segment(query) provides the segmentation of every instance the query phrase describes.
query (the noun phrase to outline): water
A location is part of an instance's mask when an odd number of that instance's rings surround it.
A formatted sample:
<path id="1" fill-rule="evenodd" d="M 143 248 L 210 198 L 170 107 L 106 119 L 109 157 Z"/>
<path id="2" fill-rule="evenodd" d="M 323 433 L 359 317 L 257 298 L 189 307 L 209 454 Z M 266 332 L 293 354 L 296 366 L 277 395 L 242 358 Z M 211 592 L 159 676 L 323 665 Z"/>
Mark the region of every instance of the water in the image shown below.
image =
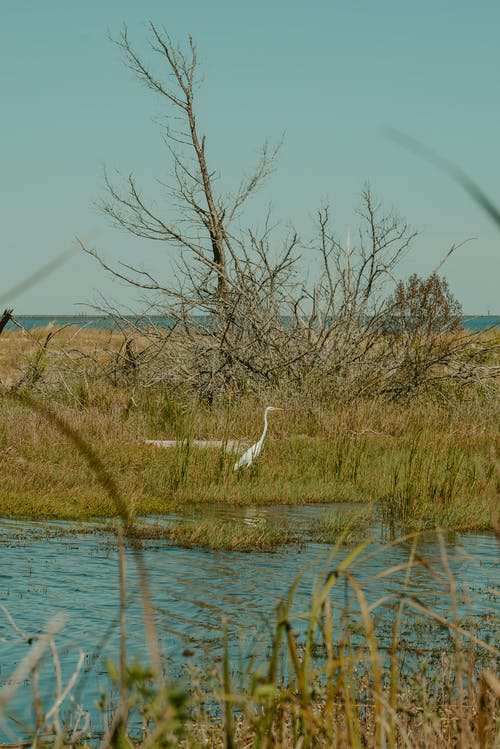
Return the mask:
<path id="1" fill-rule="evenodd" d="M 490 315 L 484 316 L 473 316 L 463 316 L 462 323 L 464 328 L 473 332 L 479 332 L 494 327 L 500 327 L 500 316 L 494 316 Z"/>
<path id="2" fill-rule="evenodd" d="M 307 612 L 312 590 L 352 549 L 343 546 L 332 559 L 331 548 L 317 543 L 273 553 L 232 553 L 178 548 L 163 541 L 148 541 L 144 553 L 155 608 L 161 648 L 170 675 L 179 677 L 188 661 L 204 666 L 215 664 L 222 654 L 222 620 L 227 619 L 231 654 L 236 673 L 243 673 L 253 655 L 262 660 L 269 643 L 277 602 L 285 596 L 297 575 L 309 564 L 299 583 L 293 608 L 295 629 L 302 633 L 306 625 L 299 615 Z M 69 678 L 83 649 L 84 665 L 76 695 L 97 722 L 94 705 L 101 687 L 109 689 L 105 663 L 108 657 L 117 662 L 119 637 L 118 617 L 119 605 L 117 548 L 112 537 L 85 534 L 67 535 L 65 522 L 47 524 L 5 520 L 0 522 L 0 599 L 17 625 L 17 632 L 0 609 L 0 688 L 4 686 L 31 646 L 20 636 L 20 630 L 34 642 L 56 613 L 65 612 L 66 624 L 56 639 L 64 678 Z M 500 569 L 498 543 L 492 534 L 448 534 L 444 540 L 448 563 L 457 582 L 459 616 L 477 624 L 479 635 L 486 635 L 490 621 L 500 613 L 499 601 L 493 589 Z M 406 570 L 397 570 L 385 577 L 376 578 L 385 569 L 407 563 L 411 542 L 388 544 L 384 529 L 378 527 L 373 530 L 373 540 L 351 569 L 371 604 L 385 596 L 390 597 L 373 610 L 382 646 Z M 423 566 L 416 567 L 410 576 L 406 593 L 443 616 L 451 618 L 449 579 L 438 538 L 432 533 L 419 541 L 418 552 L 433 564 L 434 572 Z M 147 661 L 138 578 L 132 551 L 127 551 L 127 568 L 129 657 Z M 329 511 L 332 506 L 279 507 L 273 508 L 246 508 L 219 511 L 224 516 L 238 516 L 251 523 L 275 522 L 284 519 L 306 526 L 313 516 Z M 29 674 L 19 685 L 9 710 L 31 725 L 32 680 Z M 342 581 L 331 590 L 336 627 L 347 604 L 354 618 L 359 609 L 350 590 Z M 422 646 L 422 631 L 414 626 L 416 612 L 409 612 L 402 629 L 406 647 Z M 49 658 L 44 659 L 39 688 L 50 704 L 55 675 Z M 11 741 L 21 733 L 10 720 L 0 722 L 0 741 Z M 432 648 L 448 645 L 445 627 L 432 633 Z"/>
<path id="3" fill-rule="evenodd" d="M 70 324 L 75 326 L 102 329 L 114 329 L 118 326 L 112 317 L 101 315 L 90 315 L 83 314 L 63 316 L 59 315 L 21 316 L 15 316 L 27 329 L 33 329 L 50 325 L 61 326 Z M 479 332 L 492 327 L 500 327 L 500 316 L 490 315 L 466 315 L 462 320 L 464 328 L 473 332 Z M 151 319 L 157 327 L 168 327 L 173 322 L 166 316 L 152 316 Z M 140 317 L 128 316 L 130 322 L 139 326 L 143 324 Z M 7 330 L 16 327 L 10 321 L 7 325 Z"/>

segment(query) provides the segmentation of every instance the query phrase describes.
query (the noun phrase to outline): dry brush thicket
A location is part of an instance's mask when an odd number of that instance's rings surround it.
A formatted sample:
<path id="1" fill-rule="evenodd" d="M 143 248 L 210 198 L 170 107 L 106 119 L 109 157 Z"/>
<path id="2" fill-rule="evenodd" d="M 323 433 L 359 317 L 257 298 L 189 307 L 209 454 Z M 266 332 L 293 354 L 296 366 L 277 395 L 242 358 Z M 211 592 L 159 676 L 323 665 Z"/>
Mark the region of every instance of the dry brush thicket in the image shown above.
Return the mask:
<path id="1" fill-rule="evenodd" d="M 62 398 L 79 407 L 88 405 L 93 391 L 109 389 L 132 396 L 143 389 L 164 394 L 167 400 L 195 399 L 206 404 L 251 399 L 297 405 L 306 396 L 310 405 L 335 401 L 348 403 L 356 399 L 384 398 L 394 400 L 423 397 L 446 402 L 477 396 L 495 401 L 498 389 L 500 339 L 497 331 L 474 335 L 462 329 L 458 313 L 433 325 L 432 311 L 419 306 L 421 318 L 407 316 L 408 305 L 399 305 L 402 283 L 390 300 L 390 310 L 368 316 L 367 312 L 340 310 L 336 316 L 329 300 L 328 313 L 315 311 L 315 319 L 283 314 L 283 305 L 273 302 L 273 291 L 261 297 L 241 295 L 224 330 L 207 318 L 185 318 L 167 326 L 155 317 L 134 321 L 116 316 L 116 331 L 80 330 L 75 328 L 12 332 L 2 335 L 0 376 L 3 388 L 19 392 L 28 391 Z M 445 281 L 432 276 L 418 284 L 443 287 Z M 172 307 L 159 309 L 172 320 Z"/>

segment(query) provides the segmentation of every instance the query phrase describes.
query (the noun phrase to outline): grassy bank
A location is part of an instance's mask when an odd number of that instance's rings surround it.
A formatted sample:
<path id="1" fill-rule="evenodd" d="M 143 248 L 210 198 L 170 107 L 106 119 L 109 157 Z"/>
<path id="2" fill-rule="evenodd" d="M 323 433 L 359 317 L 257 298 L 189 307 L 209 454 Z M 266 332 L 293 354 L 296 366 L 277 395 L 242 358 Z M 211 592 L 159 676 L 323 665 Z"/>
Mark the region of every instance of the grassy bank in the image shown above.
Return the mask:
<path id="1" fill-rule="evenodd" d="M 374 401 L 345 407 L 312 407 L 305 415 L 292 406 L 274 418 L 262 456 L 252 469 L 233 472 L 234 456 L 219 449 L 201 449 L 191 445 L 190 438 L 219 439 L 243 437 L 247 445 L 258 436 L 262 426 L 261 408 L 250 402 L 239 412 L 230 407 L 206 410 L 176 404 L 183 423 L 170 424 L 161 413 L 161 394 L 157 394 L 158 412 L 149 399 L 143 403 L 137 395 L 133 413 L 124 421 L 119 407 L 106 411 L 93 405 L 79 411 L 56 403 L 53 407 L 92 445 L 117 483 L 132 515 L 186 510 L 192 505 L 227 503 L 240 505 L 321 503 L 349 501 L 378 503 L 388 516 L 403 520 L 408 526 L 433 525 L 475 528 L 488 528 L 499 485 L 494 444 L 498 436 L 491 404 L 464 404 L 450 412 L 436 406 L 428 411 L 417 404 L 409 408 Z M 81 455 L 53 425 L 21 403 L 3 400 L 0 412 L 0 446 L 1 454 L 0 505 L 3 516 L 55 517 L 76 519 L 113 516 L 118 512 Z M 164 449 L 143 443 L 144 437 L 188 440 L 177 448 Z"/>
<path id="2" fill-rule="evenodd" d="M 410 527 L 490 528 L 499 491 L 498 450 L 498 400 L 494 389 L 489 394 L 473 392 L 399 403 L 380 398 L 359 399 L 343 404 L 311 391 L 293 395 L 274 392 L 220 401 L 209 406 L 161 387 L 142 389 L 135 384 L 95 374 L 119 353 L 119 338 L 105 331 L 82 332 L 71 329 L 60 331 L 59 359 L 39 360 L 40 377 L 28 390 L 48 405 L 89 443 L 114 479 L 132 517 L 151 513 L 184 512 L 194 505 L 247 505 L 358 502 L 374 503 L 386 517 Z M 22 386 L 14 398 L 5 391 L 0 403 L 0 511 L 3 516 L 80 519 L 115 516 L 118 511 L 85 459 L 54 423 L 21 402 Z M 261 458 L 249 470 L 232 471 L 237 456 L 220 449 L 194 447 L 193 440 L 240 440 L 242 449 L 256 441 L 262 429 L 263 406 L 268 403 L 284 406 L 284 411 L 271 414 L 269 431 Z M 13 383 L 20 371 L 37 361 L 37 347 L 30 338 L 15 332 L 2 336 L 1 374 L 3 383 Z M 62 361 L 66 362 L 77 337 L 83 335 L 77 346 L 93 364 L 82 373 L 81 362 L 61 375 Z M 164 449 L 143 443 L 145 439 L 179 440 L 179 447 Z"/>

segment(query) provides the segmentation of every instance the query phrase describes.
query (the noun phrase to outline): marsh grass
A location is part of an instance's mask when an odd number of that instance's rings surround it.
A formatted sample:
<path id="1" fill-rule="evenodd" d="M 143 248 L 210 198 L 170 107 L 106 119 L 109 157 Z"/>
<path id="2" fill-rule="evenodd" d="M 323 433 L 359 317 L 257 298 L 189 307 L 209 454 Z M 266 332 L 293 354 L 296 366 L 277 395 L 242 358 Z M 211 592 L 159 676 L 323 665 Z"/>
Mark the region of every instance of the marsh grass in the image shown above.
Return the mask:
<path id="1" fill-rule="evenodd" d="M 292 545 L 298 547 L 306 543 L 291 526 L 264 523 L 248 524 L 238 520 L 226 519 L 221 520 L 206 519 L 199 521 L 177 521 L 167 524 L 135 523 L 132 532 L 134 536 L 142 541 L 161 540 L 166 540 L 177 546 L 188 547 L 200 547 L 220 551 L 229 551 L 250 552 L 259 551 L 268 552 Z"/>
<path id="2" fill-rule="evenodd" d="M 349 509 L 342 511 L 337 510 L 329 512 L 326 516 L 315 519 L 311 524 L 308 530 L 308 535 L 316 542 L 328 544 L 337 544 L 340 539 L 342 543 L 349 544 L 369 534 L 374 522 L 376 518 L 376 514 L 372 506 L 368 506 L 362 510 Z"/>
<path id="3" fill-rule="evenodd" d="M 397 449 L 392 457 L 390 488 L 384 503 L 386 513 L 402 522 L 408 528 L 445 527 L 468 528 L 480 527 L 484 521 L 487 506 L 492 510 L 498 489 L 498 464 L 494 444 L 495 438 L 493 434 L 491 446 L 484 445 L 483 450 L 479 452 L 470 442 L 467 446 L 460 438 L 451 439 L 445 434 L 435 434 L 430 441 L 428 432 L 421 429 L 406 441 L 406 450 Z"/>
<path id="4" fill-rule="evenodd" d="M 199 548 L 220 551 L 254 552 L 295 551 L 313 542 L 331 545 L 352 543 L 369 531 L 374 519 L 374 513 L 369 509 L 363 512 L 348 509 L 344 511 L 337 510 L 303 525 L 300 529 L 290 523 L 271 521 L 254 514 L 246 518 L 198 518 L 194 517 L 156 522 L 135 520 L 129 530 L 127 535 L 144 548 L 151 548 L 151 542 L 166 542 L 173 546 L 188 548 Z M 26 527 L 9 525 L 6 529 L 0 529 L 0 540 L 8 536 L 9 542 L 39 539 L 47 540 L 92 535 L 101 537 L 104 544 L 115 545 L 121 526 L 115 519 L 102 524 L 98 521 L 86 522 L 67 522 L 62 525 L 47 522 L 29 523 Z"/>
<path id="5" fill-rule="evenodd" d="M 256 441 L 262 428 L 263 403 L 249 397 L 237 403 L 202 404 L 176 398 L 161 389 L 135 392 L 132 388 L 100 384 L 89 384 L 89 400 L 85 406 L 68 403 L 64 392 L 52 396 L 53 408 L 92 445 L 117 481 L 131 516 L 185 511 L 187 506 L 220 503 L 247 505 L 359 502 L 383 505 L 386 517 L 412 527 L 489 528 L 499 491 L 498 434 L 498 400 L 478 397 L 454 401 L 449 407 L 435 402 L 399 404 L 376 399 L 347 404 L 326 403 L 310 393 L 307 401 L 284 403 L 277 394 L 265 398 L 283 404 L 285 411 L 273 415 L 262 455 L 250 470 L 232 471 L 236 456 L 219 449 L 201 449 L 194 446 L 193 439 L 241 439 L 242 449 Z M 3 516 L 79 519 L 117 515 L 115 507 L 82 458 L 56 429 L 19 402 L 3 399 L 0 404 L 0 506 Z M 164 449 L 143 443 L 146 438 L 179 440 L 178 448 Z"/>
<path id="6" fill-rule="evenodd" d="M 500 654 L 497 649 L 463 628 L 457 614 L 455 581 L 445 574 L 443 593 L 450 595 L 450 619 L 438 616 L 414 600 L 408 587 L 413 567 L 428 563 L 414 553 L 418 543 L 415 534 L 404 581 L 393 602 L 395 610 L 391 648 L 384 647 L 376 622 L 379 609 L 387 605 L 387 596 L 369 604 L 356 577 L 356 563 L 366 551 L 366 543 L 359 544 L 340 564 L 335 564 L 335 553 L 331 555 L 330 571 L 325 570 L 322 583 L 314 590 L 308 610 L 300 615 L 292 613 L 294 596 L 300 580 L 299 576 L 278 608 L 274 632 L 266 661 L 251 674 L 247 686 L 237 693 L 228 681 L 226 663 L 220 679 L 226 717 L 230 702 L 239 717 L 236 722 L 226 720 L 223 725 L 213 724 L 211 734 L 215 746 L 302 747 L 457 747 L 496 746 L 500 736 L 500 684 L 493 670 Z M 438 663 L 418 657 L 408 658 L 409 649 L 401 647 L 401 633 L 404 617 L 410 615 L 422 624 L 422 631 L 434 623 L 449 634 L 449 646 L 433 651 Z M 346 603 L 340 625 L 335 617 L 331 602 L 331 591 L 338 586 L 349 588 L 350 603 Z M 356 608 L 359 624 L 355 628 L 350 623 L 349 613 Z M 445 549 L 441 544 L 442 566 L 449 573 Z M 300 635 L 296 630 L 299 619 L 302 623 Z M 388 568 L 380 575 L 390 575 Z"/>

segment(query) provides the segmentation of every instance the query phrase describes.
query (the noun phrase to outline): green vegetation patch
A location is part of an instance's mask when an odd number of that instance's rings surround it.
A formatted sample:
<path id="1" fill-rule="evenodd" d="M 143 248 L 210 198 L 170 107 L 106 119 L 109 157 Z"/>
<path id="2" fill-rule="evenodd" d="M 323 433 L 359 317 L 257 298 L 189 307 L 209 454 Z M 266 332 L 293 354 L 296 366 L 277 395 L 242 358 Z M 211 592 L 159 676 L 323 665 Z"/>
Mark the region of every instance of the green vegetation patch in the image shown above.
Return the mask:
<path id="1" fill-rule="evenodd" d="M 334 544 L 340 541 L 343 543 L 350 543 L 357 540 L 361 540 L 369 531 L 375 519 L 375 514 L 371 506 L 361 510 L 353 509 L 347 509 L 344 511 L 335 510 L 328 513 L 323 517 L 315 519 L 308 529 L 308 534 L 311 539 L 319 543 Z"/>
<path id="2" fill-rule="evenodd" d="M 165 540 L 182 547 L 199 547 L 221 551 L 230 551 L 249 552 L 258 551 L 271 552 L 288 545 L 299 545 L 303 542 L 291 527 L 281 524 L 256 523 L 248 524 L 242 521 L 204 519 L 200 521 L 176 521 L 167 525 L 163 524 L 141 523 L 135 524 L 131 532 L 132 536 L 146 543 L 151 540 Z"/>

